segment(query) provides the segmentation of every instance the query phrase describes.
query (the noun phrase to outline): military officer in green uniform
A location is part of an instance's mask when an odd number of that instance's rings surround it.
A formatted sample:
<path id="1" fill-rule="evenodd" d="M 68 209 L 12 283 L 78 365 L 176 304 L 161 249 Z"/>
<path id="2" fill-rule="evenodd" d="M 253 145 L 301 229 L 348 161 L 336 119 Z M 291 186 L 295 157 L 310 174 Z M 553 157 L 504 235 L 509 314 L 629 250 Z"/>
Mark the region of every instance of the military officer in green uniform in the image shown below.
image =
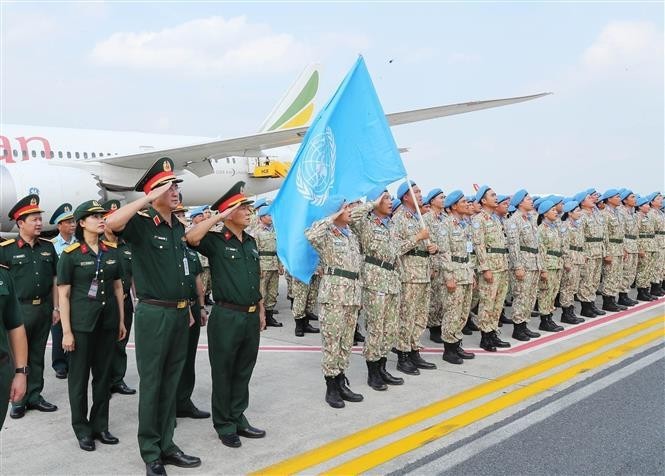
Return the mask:
<path id="1" fill-rule="evenodd" d="M 140 379 L 138 439 L 141 456 L 145 463 L 147 474 L 166 474 L 164 463 L 184 467 L 197 467 L 202 463 L 199 458 L 187 455 L 172 441 L 175 425 L 177 387 L 186 359 L 189 318 L 189 285 L 186 278 L 190 273 L 184 240 L 185 227 L 173 214 L 179 203 L 178 180 L 174 173 L 172 160 L 167 157 L 157 160 L 136 185 L 135 191 L 145 192 L 145 196 L 123 206 L 107 218 L 107 224 L 114 233 L 119 234 L 131 246 L 133 278 L 137 296 L 139 300 L 135 310 L 134 321 L 137 367 Z"/>
<path id="2" fill-rule="evenodd" d="M 131 263 L 132 255 L 130 247 L 123 239 L 119 239 L 107 226 L 104 231 L 106 240 L 116 245 L 120 267 L 123 292 L 124 323 L 126 330 L 126 334 L 124 338 L 116 342 L 114 347 L 111 377 L 111 393 L 117 393 L 123 395 L 132 395 L 136 393 L 135 389 L 131 388 L 125 383 L 124 378 L 126 373 L 127 363 L 126 347 L 129 337 L 133 320 L 134 307 L 131 295 L 132 281 L 132 274 Z M 102 204 L 106 217 L 120 208 L 121 204 L 118 200 L 112 199 Z"/>
<path id="3" fill-rule="evenodd" d="M 25 329 L 21 319 L 19 303 L 16 297 L 16 290 L 7 266 L 0 264 L 0 432 L 3 426 L 8 406 L 7 398 L 12 402 L 22 399 L 26 391 L 28 369 L 27 365 L 28 357 L 28 347 Z"/>
<path id="4" fill-rule="evenodd" d="M 9 271 L 13 278 L 28 341 L 28 365 L 30 372 L 28 376 L 27 391 L 22 400 L 12 403 L 10 418 L 22 418 L 28 408 L 44 412 L 57 411 L 57 406 L 46 401 L 41 394 L 44 384 L 43 374 L 45 349 L 51 325 L 59 320 L 59 310 L 54 289 L 57 261 L 57 256 L 53 243 L 40 237 L 42 226 L 42 211 L 39 207 L 39 196 L 29 195 L 20 200 L 9 212 L 10 219 L 16 221 L 19 231 L 17 239 L 11 239 L 0 243 L 0 263 L 9 267 Z"/>
<path id="5" fill-rule="evenodd" d="M 215 300 L 208 325 L 209 358 L 212 376 L 212 414 L 214 427 L 224 445 L 234 448 L 241 447 L 240 435 L 247 438 L 260 438 L 265 436 L 265 431 L 252 427 L 244 415 L 249 399 L 249 383 L 258 353 L 260 331 L 265 328 L 265 312 L 260 291 L 260 270 L 259 255 L 255 240 L 244 231 L 250 223 L 250 202 L 242 192 L 243 182 L 238 182 L 211 207 L 219 213 L 193 227 L 186 233 L 188 243 L 210 260 L 212 287 Z M 211 227 L 224 220 L 224 225 L 219 232 L 210 232 Z"/>
<path id="6" fill-rule="evenodd" d="M 120 266 L 115 243 L 101 241 L 105 227 L 104 218 L 105 210 L 95 199 L 83 203 L 76 208 L 74 218 L 77 222 L 75 235 L 79 241 L 65 249 L 58 263 L 58 292 L 61 309 L 61 320 L 63 331 L 63 349 L 69 353 L 69 365 L 68 388 L 73 430 L 83 451 L 95 451 L 95 438 L 104 444 L 116 444 L 120 441 L 108 431 L 109 417 L 110 381 L 115 342 L 125 338 L 123 295 Z M 88 415 L 88 379 L 92 373 L 92 406 Z"/>

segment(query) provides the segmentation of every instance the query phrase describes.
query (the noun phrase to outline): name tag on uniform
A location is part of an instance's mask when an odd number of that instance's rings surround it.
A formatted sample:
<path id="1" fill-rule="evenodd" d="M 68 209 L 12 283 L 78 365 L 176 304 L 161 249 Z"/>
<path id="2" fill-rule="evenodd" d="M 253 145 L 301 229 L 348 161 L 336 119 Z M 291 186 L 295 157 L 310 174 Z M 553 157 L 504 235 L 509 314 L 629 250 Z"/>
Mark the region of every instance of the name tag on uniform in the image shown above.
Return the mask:
<path id="1" fill-rule="evenodd" d="M 80 261 L 80 266 L 84 266 L 95 265 L 95 261 L 82 261 L 81 263 Z"/>
<path id="2" fill-rule="evenodd" d="M 108 260 L 107 259 L 106 264 L 111 265 L 116 263 L 116 260 L 110 259 L 112 260 Z"/>
<path id="3" fill-rule="evenodd" d="M 473 242 L 469 240 L 466 243 L 466 251 L 469 253 L 473 252 Z"/>

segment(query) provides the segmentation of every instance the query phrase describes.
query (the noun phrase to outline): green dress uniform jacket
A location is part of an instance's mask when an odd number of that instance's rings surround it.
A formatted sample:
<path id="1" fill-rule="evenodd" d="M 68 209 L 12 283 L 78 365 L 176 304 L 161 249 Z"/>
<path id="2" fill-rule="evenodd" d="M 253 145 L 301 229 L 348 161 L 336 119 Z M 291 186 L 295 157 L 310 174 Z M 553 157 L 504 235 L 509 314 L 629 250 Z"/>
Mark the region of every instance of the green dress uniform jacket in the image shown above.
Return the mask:
<path id="1" fill-rule="evenodd" d="M 5 418 L 8 406 L 8 398 L 12 381 L 14 377 L 14 366 L 9 351 L 8 331 L 12 330 L 19 327 L 23 324 L 21 317 L 20 311 L 13 280 L 6 266 L 0 265 L 0 394 L 3 398 L 0 401 L 0 431 L 1 431 Z"/>

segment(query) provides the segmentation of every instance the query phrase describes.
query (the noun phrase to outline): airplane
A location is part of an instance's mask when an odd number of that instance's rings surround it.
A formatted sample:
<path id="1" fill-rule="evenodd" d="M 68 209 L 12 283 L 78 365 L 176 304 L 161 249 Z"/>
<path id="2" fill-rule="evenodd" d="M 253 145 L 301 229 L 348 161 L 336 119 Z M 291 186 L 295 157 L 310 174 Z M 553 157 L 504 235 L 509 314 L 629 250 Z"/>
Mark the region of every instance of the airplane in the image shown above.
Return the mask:
<path id="1" fill-rule="evenodd" d="M 15 233 L 17 229 L 6 213 L 23 196 L 34 193 L 43 197 L 40 204 L 48 218 L 63 202 L 77 204 L 92 198 L 102 201 L 115 198 L 127 203 L 140 195 L 132 189 L 146 169 L 158 159 L 167 156 L 172 159 L 179 177 L 183 179 L 181 186 L 185 206 L 215 202 L 221 192 L 241 180 L 246 182 L 245 192 L 251 196 L 277 190 L 288 172 L 291 163 L 279 160 L 265 151 L 300 143 L 312 121 L 319 82 L 320 65 L 308 65 L 275 106 L 256 133 L 227 139 L 128 132 L 5 124 L 0 124 L 0 232 Z M 526 96 L 453 104 L 386 114 L 388 124 L 394 126 L 524 102 L 545 96 L 552 93 L 541 93 Z M 43 231 L 54 229 L 45 223 Z"/>

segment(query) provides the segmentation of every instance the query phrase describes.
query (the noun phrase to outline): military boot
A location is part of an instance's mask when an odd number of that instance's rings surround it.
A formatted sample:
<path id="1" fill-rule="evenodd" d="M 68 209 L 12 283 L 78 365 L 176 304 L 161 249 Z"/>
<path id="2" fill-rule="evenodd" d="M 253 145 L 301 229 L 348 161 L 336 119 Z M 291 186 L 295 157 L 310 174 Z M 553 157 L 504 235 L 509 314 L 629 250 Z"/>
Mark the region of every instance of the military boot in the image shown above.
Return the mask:
<path id="1" fill-rule="evenodd" d="M 309 324 L 309 319 L 308 317 L 304 317 L 303 319 L 302 317 L 303 325 L 303 329 L 304 333 L 320 333 L 319 329 L 314 327 Z"/>
<path id="2" fill-rule="evenodd" d="M 563 327 L 556 324 L 552 319 L 552 314 L 548 314 L 544 315 L 541 315 L 541 322 L 539 328 L 541 330 L 549 332 L 558 332 L 563 330 Z"/>
<path id="3" fill-rule="evenodd" d="M 537 299 L 534 306 L 534 308 L 531 312 L 531 317 L 540 317 L 539 306 Z"/>
<path id="4" fill-rule="evenodd" d="M 413 363 L 409 357 L 409 354 L 406 352 L 397 350 L 398 357 L 397 370 L 410 375 L 419 375 L 420 373 L 417 367 Z"/>
<path id="5" fill-rule="evenodd" d="M 302 319 L 295 319 L 295 336 L 300 337 L 304 337 L 305 332 L 304 329 L 305 322 L 305 318 L 300 318 Z"/>
<path id="6" fill-rule="evenodd" d="M 458 355 L 459 356 L 463 359 L 466 360 L 474 359 L 475 358 L 475 354 L 470 352 L 465 351 L 462 347 L 462 342 L 461 340 L 457 342 L 457 346 L 456 351 Z"/>
<path id="7" fill-rule="evenodd" d="M 637 301 L 634 301 L 628 297 L 628 294 L 624 292 L 620 293 L 619 294 L 619 298 L 617 302 L 620 305 L 631 307 L 637 304 Z"/>
<path id="8" fill-rule="evenodd" d="M 472 335 L 473 331 L 475 330 L 475 331 L 479 330 L 475 324 L 474 324 L 471 316 L 470 314 L 462 330 L 463 335 Z"/>
<path id="9" fill-rule="evenodd" d="M 526 324 L 527 323 L 523 322 L 518 324 L 514 324 L 514 330 L 513 328 L 512 338 L 521 341 L 529 341 L 530 339 L 529 335 L 527 335 L 524 329 L 526 328 Z"/>
<path id="10" fill-rule="evenodd" d="M 395 377 L 389 373 L 386 369 L 387 358 L 384 357 L 379 360 L 379 373 L 381 377 L 386 384 L 393 385 L 401 385 L 404 383 L 404 379 L 397 377 Z"/>
<path id="11" fill-rule="evenodd" d="M 450 343 L 444 342 L 444 352 L 442 356 L 442 359 L 447 362 L 458 365 L 463 363 L 463 359 L 462 359 L 457 352 L 458 343 Z"/>
<path id="12" fill-rule="evenodd" d="M 596 316 L 606 315 L 606 312 L 601 310 L 596 307 L 595 302 L 596 301 L 591 301 L 590 303 L 592 312 L 596 314 Z"/>
<path id="13" fill-rule="evenodd" d="M 345 404 L 340 395 L 338 385 L 334 377 L 330 376 L 325 376 L 326 386 L 326 391 L 325 400 L 331 407 L 336 408 L 344 408 Z"/>
<path id="14" fill-rule="evenodd" d="M 422 369 L 435 369 L 437 368 L 435 364 L 424 360 L 420 355 L 420 352 L 417 350 L 412 350 L 409 354 L 410 359 L 417 368 Z"/>
<path id="15" fill-rule="evenodd" d="M 484 350 L 490 352 L 496 352 L 497 350 L 496 346 L 491 338 L 491 333 L 489 332 L 482 332 L 481 330 L 481 336 L 480 347 Z"/>
<path id="16" fill-rule="evenodd" d="M 514 323 L 511 319 L 506 316 L 505 312 L 506 311 L 502 309 L 499 319 L 499 325 L 504 324 L 514 324 Z"/>
<path id="17" fill-rule="evenodd" d="M 581 304 L 582 309 L 581 310 L 581 316 L 589 318 L 593 318 L 597 317 L 595 313 L 593 311 L 591 307 L 591 303 L 582 301 Z"/>
<path id="18" fill-rule="evenodd" d="M 540 336 L 542 335 L 540 333 L 530 330 L 525 321 L 523 331 L 531 338 L 541 337 Z"/>
<path id="19" fill-rule="evenodd" d="M 568 307 L 563 307 L 562 310 L 561 322 L 574 325 L 579 323 L 577 318 L 575 317 L 574 312 L 574 307 L 572 306 L 566 306 Z"/>
<path id="20" fill-rule="evenodd" d="M 387 389 L 387 386 L 383 379 L 379 373 L 380 363 L 379 361 L 366 361 L 367 366 L 368 370 L 368 375 L 367 384 L 373 389 L 379 391 L 383 391 Z"/>
<path id="21" fill-rule="evenodd" d="M 353 392 L 348 386 L 349 382 L 344 373 L 339 373 L 335 378 L 339 389 L 339 393 L 342 399 L 346 401 L 353 402 L 359 402 L 363 400 L 363 395 Z"/>
<path id="22" fill-rule="evenodd" d="M 318 316 L 310 312 L 306 312 L 306 317 L 311 321 L 317 321 L 319 320 Z"/>
<path id="23" fill-rule="evenodd" d="M 603 303 L 602 309 L 605 311 L 613 312 L 617 312 L 621 310 L 616 304 L 614 301 L 614 297 L 612 296 L 608 296 L 602 295 Z"/>
<path id="24" fill-rule="evenodd" d="M 357 345 L 358 343 L 365 342 L 365 337 L 360 333 L 358 324 L 356 325 L 353 338 L 353 345 Z"/>
<path id="25" fill-rule="evenodd" d="M 651 289 L 650 294 L 653 296 L 660 297 L 665 296 L 665 293 L 661 286 L 659 282 L 653 283 L 652 281 L 651 285 Z"/>
<path id="26" fill-rule="evenodd" d="M 511 347 L 511 343 L 501 340 L 498 335 L 497 331 L 491 331 L 490 333 L 490 337 L 492 341 L 497 348 L 507 348 Z"/>
<path id="27" fill-rule="evenodd" d="M 431 341 L 437 343 L 443 343 L 443 341 L 441 337 L 441 327 L 439 326 L 430 326 L 432 327 L 428 327 Z"/>
<path id="28" fill-rule="evenodd" d="M 283 324 L 277 321 L 273 316 L 273 311 L 271 310 L 266 310 L 265 312 L 266 322 L 266 326 L 269 327 L 281 327 L 284 325 Z"/>
<path id="29" fill-rule="evenodd" d="M 561 307 L 560 300 L 560 293 L 557 293 L 556 297 L 555 298 L 554 304 L 555 308 L 559 308 Z"/>

